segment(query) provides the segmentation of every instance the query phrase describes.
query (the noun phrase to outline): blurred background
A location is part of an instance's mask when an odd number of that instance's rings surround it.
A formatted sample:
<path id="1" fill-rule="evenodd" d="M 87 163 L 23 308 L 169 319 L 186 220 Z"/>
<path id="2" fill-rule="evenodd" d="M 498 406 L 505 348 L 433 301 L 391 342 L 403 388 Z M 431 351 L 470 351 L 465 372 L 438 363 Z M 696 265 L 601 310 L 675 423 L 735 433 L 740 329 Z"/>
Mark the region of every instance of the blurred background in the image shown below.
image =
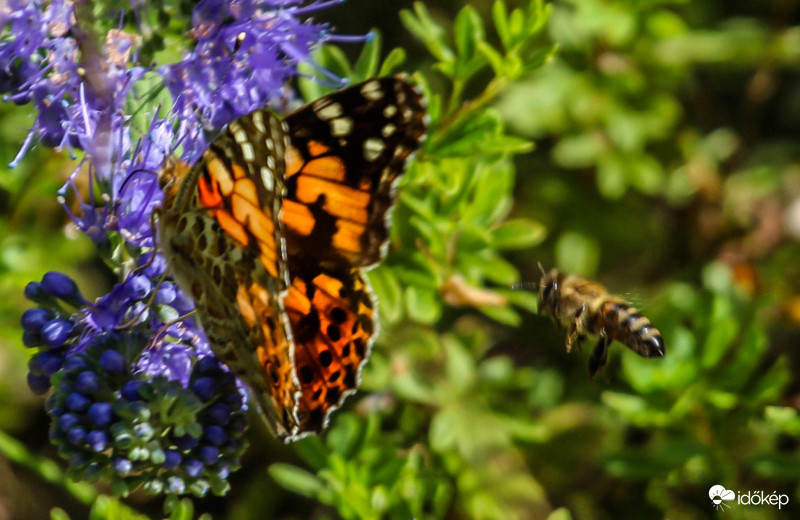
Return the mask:
<path id="1" fill-rule="evenodd" d="M 728 0 L 556 0 L 542 40 L 558 44 L 556 56 L 541 69 L 510 84 L 493 104 L 510 134 L 535 142 L 535 150 L 516 156 L 511 216 L 541 222 L 544 237 L 537 246 L 504 253 L 521 282 L 538 282 L 538 263 L 595 279 L 639 308 L 663 334 L 668 352 L 664 359 L 641 359 L 618 343 L 612 345 L 608 367 L 591 381 L 587 373 L 588 350 L 565 353 L 564 336 L 550 320 L 519 307 L 517 321 L 444 305 L 433 320 L 409 320 L 386 304 L 389 316 L 357 397 L 334 417 L 332 430 L 322 438 L 283 447 L 253 420 L 243 469 L 232 476 L 232 493 L 196 501 L 195 508 L 219 518 L 364 518 L 299 478 L 266 471 L 275 462 L 316 472 L 314 457 L 327 459 L 327 471 L 336 473 L 331 454 L 338 454 L 340 464 L 367 467 L 387 444 L 398 461 L 417 456 L 416 485 L 435 491 L 426 512 L 430 518 L 800 518 L 800 166 L 800 2 Z M 0 167 L 0 425 L 7 435 L 0 461 L 0 520 L 24 505 L 34 518 L 46 518 L 51 507 L 60 506 L 74 518 L 86 517 L 89 507 L 37 462 L 23 463 L 9 455 L 8 438 L 19 440 L 27 453 L 61 462 L 48 440 L 48 422 L 42 399 L 29 392 L 25 379 L 29 354 L 21 343 L 20 315 L 27 308 L 22 287 L 47 271 L 59 270 L 74 276 L 88 297 L 105 293 L 114 281 L 86 238 L 72 233 L 54 195 L 72 168 L 67 156 L 38 147 L 15 170 Z M 381 31 L 386 49 L 401 45 L 409 54 L 404 70 L 431 70 L 429 54 L 399 23 L 399 11 L 413 3 L 350 0 L 341 7 L 317 13 L 316 20 L 331 22 L 340 34 L 361 34 L 374 27 Z M 0 164 L 14 158 L 32 122 L 30 108 L 0 103 Z M 787 494 L 789 506 L 742 506 L 716 511 L 707 492 L 715 483 L 735 491 Z M 439 0 L 426 4 L 432 15 L 446 29 L 466 2 Z M 125 502 L 151 518 L 161 515 L 161 501 L 136 493 Z M 353 477 L 335 492 L 344 498 L 369 489 L 368 503 L 381 498 L 361 477 Z M 489 0 L 468 2 L 488 21 L 492 16 Z M 400 493 L 402 485 L 382 492 Z"/>

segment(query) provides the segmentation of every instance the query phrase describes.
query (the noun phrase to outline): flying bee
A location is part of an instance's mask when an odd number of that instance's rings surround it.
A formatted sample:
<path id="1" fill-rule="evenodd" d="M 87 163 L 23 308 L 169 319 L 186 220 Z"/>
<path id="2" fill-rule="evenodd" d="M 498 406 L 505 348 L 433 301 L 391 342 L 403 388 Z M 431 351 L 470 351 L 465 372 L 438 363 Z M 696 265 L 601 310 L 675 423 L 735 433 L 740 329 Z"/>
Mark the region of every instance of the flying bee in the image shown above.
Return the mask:
<path id="1" fill-rule="evenodd" d="M 555 268 L 546 273 L 540 264 L 543 276 L 539 284 L 539 314 L 552 316 L 561 329 L 562 324 L 569 327 L 566 342 L 566 349 L 569 353 L 574 343 L 578 345 L 589 336 L 598 336 L 599 340 L 592 351 L 589 362 L 589 372 L 591 378 L 606 364 L 609 345 L 616 339 L 644 358 L 655 357 L 663 357 L 665 353 L 664 341 L 660 333 L 651 323 L 649 319 L 642 315 L 632 306 L 617 296 L 609 294 L 605 288 L 599 284 L 577 276 L 563 274 Z"/>

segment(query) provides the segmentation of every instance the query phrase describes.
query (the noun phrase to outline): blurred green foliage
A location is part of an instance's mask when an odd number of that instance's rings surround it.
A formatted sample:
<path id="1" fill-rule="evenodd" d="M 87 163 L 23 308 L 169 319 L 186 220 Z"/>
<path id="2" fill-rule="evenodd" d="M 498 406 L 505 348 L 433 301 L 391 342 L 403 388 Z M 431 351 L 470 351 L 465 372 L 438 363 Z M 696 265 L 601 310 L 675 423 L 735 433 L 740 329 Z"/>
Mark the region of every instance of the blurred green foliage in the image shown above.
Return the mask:
<path id="1" fill-rule="evenodd" d="M 492 519 L 713 518 L 708 489 L 718 483 L 731 490 L 787 493 L 789 507 L 734 505 L 721 514 L 731 518 L 791 518 L 800 516 L 800 354 L 800 21 L 800 7 L 790 2 L 561 0 L 550 3 L 477 0 L 415 3 L 398 15 L 410 39 L 387 53 L 379 33 L 354 59 L 333 46 L 318 51 L 321 64 L 354 81 L 399 70 L 411 71 L 428 95 L 432 132 L 401 184 L 388 258 L 368 275 L 379 299 L 382 330 L 356 398 L 334 416 L 328 433 L 283 447 L 255 426 L 243 470 L 233 475 L 229 497 L 169 503 L 172 518 L 190 519 L 205 511 L 217 518 L 467 518 Z M 0 494 L 21 489 L 11 508 L 56 489 L 39 507 L 58 505 L 51 518 L 138 518 L 130 509 L 111 498 L 62 485 L 59 471 L 30 453 L 51 454 L 38 403 L 21 388 L 26 354 L 17 337 L 23 284 L 50 269 L 78 272 L 92 250 L 65 237 L 53 194 L 65 174 L 64 159 L 40 153 L 26 159 L 17 171 L 0 171 L 0 284 L 6 297 L 0 305 L 3 429 L 24 442 L 2 441 L 2 451 L 22 476 L 0 468 Z M 586 353 L 564 353 L 564 338 L 549 320 L 536 317 L 536 292 L 510 289 L 519 282 L 535 288 L 540 263 L 595 278 L 639 306 L 664 335 L 668 355 L 662 359 L 642 359 L 615 343 L 607 369 L 591 382 L 586 375 Z M 26 112 L 2 106 L 0 150 L 9 161 L 24 136 Z M 161 515 L 161 506 L 134 494 L 126 504 L 150 517 Z M 300 81 L 300 91 L 308 101 L 327 92 L 318 82 Z M 89 274 L 84 285 L 103 285 L 104 277 Z M 361 3 L 351 0 L 340 9 L 358 12 Z M 145 22 L 155 28 L 168 23 L 157 17 Z M 389 35 L 397 19 L 393 13 L 385 23 Z M 378 22 L 367 18 L 355 31 Z"/>

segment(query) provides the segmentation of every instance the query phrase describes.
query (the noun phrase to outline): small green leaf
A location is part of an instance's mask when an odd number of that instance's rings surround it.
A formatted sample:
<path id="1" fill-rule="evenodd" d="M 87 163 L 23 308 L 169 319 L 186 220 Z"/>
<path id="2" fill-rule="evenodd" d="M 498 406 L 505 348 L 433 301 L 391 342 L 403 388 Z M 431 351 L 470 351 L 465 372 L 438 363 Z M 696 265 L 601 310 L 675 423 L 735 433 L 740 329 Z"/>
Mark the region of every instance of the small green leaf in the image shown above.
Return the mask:
<path id="1" fill-rule="evenodd" d="M 546 238 L 547 230 L 541 223 L 528 219 L 519 218 L 507 221 L 490 231 L 490 241 L 492 246 L 498 250 L 521 249 L 532 247 L 540 243 Z"/>
<path id="2" fill-rule="evenodd" d="M 444 452 L 454 447 L 457 439 L 458 421 L 457 413 L 450 407 L 445 407 L 435 414 L 431 420 L 428 432 L 428 437 L 431 449 L 437 452 Z"/>
<path id="3" fill-rule="evenodd" d="M 70 520 L 68 514 L 62 509 L 57 507 L 50 510 L 50 520 Z"/>
<path id="4" fill-rule="evenodd" d="M 402 288 L 397 278 L 391 269 L 387 267 L 382 267 L 369 271 L 367 274 L 372 287 L 376 294 L 377 299 L 380 303 L 380 316 L 390 323 L 394 323 L 400 320 L 403 315 L 403 293 Z"/>
<path id="5" fill-rule="evenodd" d="M 496 30 L 504 49 L 509 50 L 511 39 L 511 34 L 509 33 L 508 18 L 508 13 L 504 0 L 496 0 L 492 7 L 492 15 Z"/>
<path id="6" fill-rule="evenodd" d="M 194 515 L 194 505 L 191 499 L 185 498 L 176 503 L 175 506 L 170 515 L 170 520 L 192 520 Z"/>
<path id="7" fill-rule="evenodd" d="M 277 463 L 270 465 L 268 472 L 271 477 L 282 486 L 291 491 L 311 498 L 315 498 L 325 490 L 325 485 L 323 481 L 314 475 L 302 469 L 292 465 L 283 463 Z"/>
<path id="8" fill-rule="evenodd" d="M 573 520 L 572 516 L 568 509 L 563 507 L 553 511 L 547 518 L 546 520 Z"/>
<path id="9" fill-rule="evenodd" d="M 426 324 L 431 324 L 437 322 L 441 314 L 441 302 L 436 291 L 415 286 L 410 286 L 405 290 L 406 309 L 408 316 L 415 321 Z"/>
<path id="10" fill-rule="evenodd" d="M 359 56 L 353 68 L 352 79 L 354 83 L 359 83 L 375 76 L 380 62 L 380 55 L 382 44 L 382 38 L 381 34 L 378 30 L 374 29 L 369 33 L 371 38 L 365 43 Z"/>
<path id="11" fill-rule="evenodd" d="M 492 68 L 495 75 L 500 76 L 505 73 L 505 64 L 504 57 L 493 47 L 485 41 L 479 41 L 477 44 L 477 49 L 487 60 Z"/>
<path id="12" fill-rule="evenodd" d="M 707 369 L 717 365 L 721 360 L 730 347 L 732 342 L 739 332 L 739 324 L 737 319 L 733 317 L 728 318 L 715 321 L 712 325 L 703 348 L 702 359 L 702 364 L 703 368 Z"/>
<path id="13" fill-rule="evenodd" d="M 510 303 L 526 310 L 531 313 L 535 314 L 538 313 L 538 283 L 532 282 L 527 282 L 532 284 L 532 289 L 497 290 L 497 292 L 507 298 Z"/>
<path id="14" fill-rule="evenodd" d="M 414 12 L 407 10 L 401 10 L 400 15 L 401 21 L 408 31 L 423 43 L 431 54 L 443 64 L 449 63 L 451 64 L 455 61 L 455 57 L 452 51 L 447 44 L 444 31 L 432 18 L 426 6 L 421 2 L 414 2 Z"/>
<path id="15" fill-rule="evenodd" d="M 454 393 L 448 397 L 455 398 L 466 392 L 472 387 L 476 372 L 475 362 L 473 356 L 467 349 L 463 343 L 451 335 L 447 335 L 442 338 L 442 344 L 446 357 L 446 362 L 445 366 L 447 379 L 450 387 Z"/>
<path id="16" fill-rule="evenodd" d="M 506 286 L 510 286 L 518 281 L 519 274 L 515 267 L 492 250 L 487 249 L 478 253 L 462 252 L 458 255 L 458 267 L 463 272 L 479 272 L 482 277 L 498 284 Z"/>
<path id="17" fill-rule="evenodd" d="M 499 323 L 512 327 L 516 327 L 520 325 L 522 320 L 520 316 L 512 307 L 506 306 L 502 307 L 494 306 L 482 306 L 477 308 L 488 317 Z"/>
<path id="18" fill-rule="evenodd" d="M 462 64 L 472 59 L 475 54 L 477 43 L 483 41 L 485 36 L 485 31 L 480 16 L 473 6 L 467 5 L 459 11 L 456 17 L 454 28 L 454 34 L 456 47 L 459 57 L 459 62 Z M 463 79 L 467 75 L 462 75 Z"/>
<path id="19" fill-rule="evenodd" d="M 338 46 L 328 44 L 320 47 L 317 53 L 317 63 L 337 75 L 337 76 L 351 78 L 353 77 L 353 72 L 350 63 L 345 54 Z"/>
<path id="20" fill-rule="evenodd" d="M 378 73 L 378 76 L 386 76 L 394 73 L 395 69 L 401 65 L 406 60 L 406 51 L 402 48 L 397 47 L 391 50 L 383 62 Z"/>

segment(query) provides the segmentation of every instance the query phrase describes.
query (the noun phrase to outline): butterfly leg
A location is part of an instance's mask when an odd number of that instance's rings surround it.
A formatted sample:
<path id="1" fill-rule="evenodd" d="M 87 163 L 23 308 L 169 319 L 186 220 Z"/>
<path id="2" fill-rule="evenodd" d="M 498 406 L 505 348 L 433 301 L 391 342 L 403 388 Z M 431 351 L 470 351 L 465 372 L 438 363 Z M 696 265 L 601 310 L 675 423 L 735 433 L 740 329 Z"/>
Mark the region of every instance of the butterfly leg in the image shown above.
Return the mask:
<path id="1" fill-rule="evenodd" d="M 171 321 L 166 323 L 153 335 L 147 348 L 153 347 L 159 340 L 162 335 L 166 334 L 168 330 L 171 326 L 184 321 L 189 318 L 196 315 L 197 310 L 195 309 Z"/>

